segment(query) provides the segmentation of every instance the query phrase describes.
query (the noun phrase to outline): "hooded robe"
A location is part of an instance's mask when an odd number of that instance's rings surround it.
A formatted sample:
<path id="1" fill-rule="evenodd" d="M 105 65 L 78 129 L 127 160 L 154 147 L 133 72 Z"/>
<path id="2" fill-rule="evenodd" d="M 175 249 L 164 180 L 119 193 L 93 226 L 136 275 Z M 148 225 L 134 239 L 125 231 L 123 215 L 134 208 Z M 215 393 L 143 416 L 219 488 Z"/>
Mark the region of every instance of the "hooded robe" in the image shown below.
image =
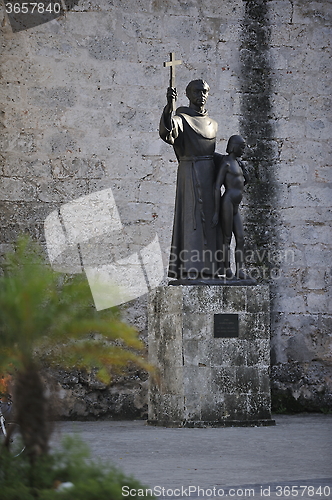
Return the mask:
<path id="1" fill-rule="evenodd" d="M 200 113 L 189 107 L 179 107 L 171 120 L 172 127 L 170 131 L 165 125 L 164 113 L 161 118 L 159 132 L 162 139 L 167 143 L 172 145 L 179 163 L 178 168 L 174 218 L 172 241 L 168 276 L 172 278 L 185 279 L 189 273 L 196 278 L 200 273 L 205 277 L 217 275 L 218 267 L 216 261 L 216 228 L 212 228 L 212 220 L 214 212 L 214 196 L 215 166 L 213 158 L 215 149 L 216 135 L 218 126 L 217 122 L 209 117 L 206 111 Z"/>

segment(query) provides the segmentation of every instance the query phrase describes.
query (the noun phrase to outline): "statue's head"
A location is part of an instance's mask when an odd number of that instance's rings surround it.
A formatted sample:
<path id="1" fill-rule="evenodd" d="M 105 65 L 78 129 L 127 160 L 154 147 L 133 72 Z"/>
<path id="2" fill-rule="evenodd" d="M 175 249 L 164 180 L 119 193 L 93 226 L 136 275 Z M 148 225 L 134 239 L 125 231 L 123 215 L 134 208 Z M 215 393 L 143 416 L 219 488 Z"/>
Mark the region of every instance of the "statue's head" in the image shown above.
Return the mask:
<path id="1" fill-rule="evenodd" d="M 226 151 L 228 154 L 233 153 L 238 157 L 242 156 L 244 152 L 245 148 L 245 140 L 239 135 L 234 135 L 230 137 L 230 138 L 227 145 Z"/>
<path id="2" fill-rule="evenodd" d="M 208 95 L 210 88 L 208 83 L 201 79 L 197 79 L 199 80 L 194 80 L 189 83 L 186 88 L 186 95 L 189 99 L 190 103 L 198 107 L 202 107 L 205 105 Z"/>

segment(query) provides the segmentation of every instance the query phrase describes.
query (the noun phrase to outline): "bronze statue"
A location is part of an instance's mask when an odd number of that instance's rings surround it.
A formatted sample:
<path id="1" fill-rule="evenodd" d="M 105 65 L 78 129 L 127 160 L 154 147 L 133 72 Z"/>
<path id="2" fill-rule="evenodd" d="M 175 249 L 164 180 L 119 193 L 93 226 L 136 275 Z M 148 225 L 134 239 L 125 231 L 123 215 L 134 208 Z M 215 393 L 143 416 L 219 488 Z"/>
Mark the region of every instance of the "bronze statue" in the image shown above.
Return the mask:
<path id="1" fill-rule="evenodd" d="M 216 225 L 213 226 L 212 221 L 215 212 L 214 199 L 215 167 L 214 158 L 216 135 L 218 126 L 217 122 L 208 116 L 205 106 L 209 91 L 209 85 L 203 80 L 194 80 L 187 85 L 186 94 L 189 100 L 189 107 L 179 107 L 174 115 L 172 113 L 173 105 L 177 98 L 177 92 L 175 87 L 169 87 L 167 91 L 167 103 L 161 116 L 159 132 L 162 139 L 173 146 L 177 158 L 179 162 L 178 171 L 172 243 L 169 267 L 169 277 L 180 279 L 193 279 L 217 277 L 219 267 L 216 261 Z"/>
<path id="2" fill-rule="evenodd" d="M 244 239 L 243 226 L 239 210 L 239 205 L 242 199 L 244 186 L 249 180 L 248 175 L 243 164 L 239 159 L 243 155 L 245 147 L 245 141 L 240 135 L 234 135 L 229 139 L 226 151 L 228 155 L 221 155 L 217 153 L 214 154 L 217 170 L 217 174 L 215 188 L 215 212 L 212 221 L 213 226 L 217 227 L 220 220 L 222 235 L 222 251 L 224 263 L 224 271 L 228 279 L 234 278 L 230 265 L 230 246 L 232 233 L 234 233 L 236 244 L 235 252 L 236 274 L 236 278 L 242 279 L 248 279 L 243 269 L 244 253 Z M 221 197 L 221 186 L 226 188 Z"/>

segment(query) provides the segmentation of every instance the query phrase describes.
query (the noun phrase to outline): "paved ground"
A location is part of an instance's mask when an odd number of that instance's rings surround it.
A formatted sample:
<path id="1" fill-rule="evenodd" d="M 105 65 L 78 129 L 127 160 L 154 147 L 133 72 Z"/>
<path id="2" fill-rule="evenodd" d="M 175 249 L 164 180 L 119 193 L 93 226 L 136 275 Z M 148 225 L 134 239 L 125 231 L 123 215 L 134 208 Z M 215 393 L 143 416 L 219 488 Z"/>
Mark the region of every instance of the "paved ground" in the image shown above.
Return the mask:
<path id="1" fill-rule="evenodd" d="M 134 476 L 147 486 L 160 488 L 155 490 L 156 496 L 169 498 L 230 497 L 235 499 L 249 497 L 285 498 L 318 499 L 332 498 L 332 415 L 308 414 L 302 414 L 291 416 L 274 416 L 277 425 L 273 427 L 198 429 L 173 429 L 149 426 L 143 421 L 57 422 L 54 437 L 56 442 L 62 434 L 78 434 L 90 447 L 93 457 L 99 458 L 121 467 L 123 471 Z"/>

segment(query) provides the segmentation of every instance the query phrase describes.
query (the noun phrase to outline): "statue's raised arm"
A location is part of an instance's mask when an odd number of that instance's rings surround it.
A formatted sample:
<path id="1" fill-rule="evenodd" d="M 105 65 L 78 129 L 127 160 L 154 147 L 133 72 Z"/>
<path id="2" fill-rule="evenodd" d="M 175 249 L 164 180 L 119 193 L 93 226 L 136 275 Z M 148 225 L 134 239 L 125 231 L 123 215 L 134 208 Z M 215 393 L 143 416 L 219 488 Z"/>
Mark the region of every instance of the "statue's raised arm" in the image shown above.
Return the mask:
<path id="1" fill-rule="evenodd" d="M 177 130 L 178 126 L 181 126 L 181 122 L 178 118 L 174 116 L 172 118 L 172 113 L 178 96 L 177 91 L 175 87 L 168 87 L 166 95 L 167 103 L 163 111 L 160 122 L 159 131 L 160 137 L 166 142 L 173 145 L 175 138 L 179 135 Z"/>

